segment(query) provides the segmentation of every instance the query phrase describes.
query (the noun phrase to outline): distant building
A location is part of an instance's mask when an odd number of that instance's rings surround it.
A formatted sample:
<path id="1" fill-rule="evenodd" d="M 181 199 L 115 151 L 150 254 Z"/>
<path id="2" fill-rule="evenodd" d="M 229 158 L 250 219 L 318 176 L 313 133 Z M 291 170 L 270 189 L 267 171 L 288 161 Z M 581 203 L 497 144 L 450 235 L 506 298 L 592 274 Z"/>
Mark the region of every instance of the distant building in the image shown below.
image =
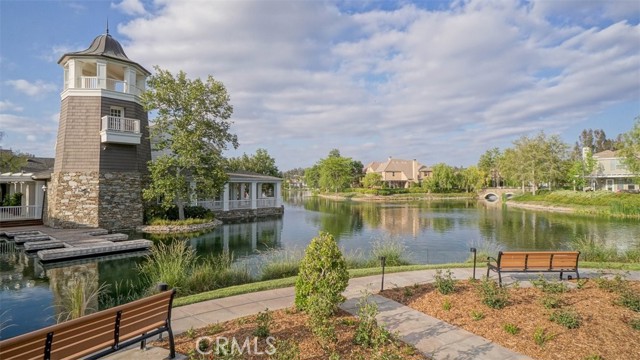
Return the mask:
<path id="1" fill-rule="evenodd" d="M 411 160 L 395 159 L 390 156 L 386 162 L 372 162 L 366 165 L 363 170 L 365 174 L 372 173 L 376 173 L 380 174 L 384 183 L 390 188 L 406 188 L 410 187 L 412 183 L 419 184 L 426 178 L 430 176 L 432 172 L 430 168 L 416 161 L 415 159 Z"/>
<path id="2" fill-rule="evenodd" d="M 589 176 L 591 187 L 595 190 L 618 191 L 628 190 L 631 191 L 638 191 L 638 185 L 634 183 L 634 179 L 638 174 L 631 173 L 623 162 L 623 158 L 620 156 L 618 151 L 606 150 L 601 152 L 593 154 L 593 158 L 597 161 L 595 171 Z"/>

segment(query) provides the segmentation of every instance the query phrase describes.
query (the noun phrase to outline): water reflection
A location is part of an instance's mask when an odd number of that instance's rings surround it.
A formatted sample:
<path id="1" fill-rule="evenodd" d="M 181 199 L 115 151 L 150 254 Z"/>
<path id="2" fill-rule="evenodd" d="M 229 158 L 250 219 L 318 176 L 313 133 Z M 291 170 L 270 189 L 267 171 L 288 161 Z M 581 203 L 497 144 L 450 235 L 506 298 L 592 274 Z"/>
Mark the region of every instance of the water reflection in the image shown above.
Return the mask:
<path id="1" fill-rule="evenodd" d="M 470 247 L 517 250 L 532 249 L 540 250 L 569 248 L 573 239 L 580 238 L 605 240 L 623 250 L 640 245 L 640 225 L 637 221 L 589 217 L 511 209 L 499 204 L 471 200 L 463 201 L 426 201 L 387 203 L 375 202 L 339 201 L 307 196 L 302 193 L 294 193 L 285 199 L 285 213 L 283 217 L 266 219 L 255 222 L 227 224 L 206 233 L 177 238 L 188 242 L 201 257 L 230 250 L 240 264 L 258 265 L 266 252 L 283 251 L 294 248 L 303 249 L 319 231 L 326 231 L 338 238 L 343 249 L 368 254 L 374 241 L 390 236 L 404 242 L 412 261 L 418 263 L 443 263 L 467 260 Z M 87 277 L 97 277 L 99 283 L 112 285 L 123 280 L 135 282 L 138 278 L 137 265 L 145 259 L 138 253 L 87 260 L 43 265 L 11 243 L 0 242 L 0 324 L 9 317 L 12 325 L 0 333 L 0 338 L 15 336 L 53 323 L 56 311 L 53 305 L 60 301 L 60 294 L 71 281 L 72 274 L 83 274 Z M 169 241 L 177 236 L 148 236 L 155 241 Z"/>

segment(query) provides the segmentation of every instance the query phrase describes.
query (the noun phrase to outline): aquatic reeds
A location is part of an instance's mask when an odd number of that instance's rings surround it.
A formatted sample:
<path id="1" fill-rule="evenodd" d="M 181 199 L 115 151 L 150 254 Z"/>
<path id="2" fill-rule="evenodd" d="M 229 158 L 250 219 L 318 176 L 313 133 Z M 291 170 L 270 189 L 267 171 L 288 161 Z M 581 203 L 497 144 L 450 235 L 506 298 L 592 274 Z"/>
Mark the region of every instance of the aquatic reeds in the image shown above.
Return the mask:
<path id="1" fill-rule="evenodd" d="M 616 261 L 619 259 L 618 252 L 616 248 L 607 244 L 605 241 L 600 238 L 595 236 L 589 237 L 585 235 L 585 236 L 574 238 L 572 242 L 572 249 L 580 252 L 580 257 L 582 261 L 607 262 Z"/>
<path id="2" fill-rule="evenodd" d="M 130 302 L 144 297 L 150 295 L 150 284 L 146 281 L 141 281 L 135 282 L 129 278 L 121 281 L 117 281 L 111 285 L 107 286 L 99 295 L 99 308 L 102 310 Z"/>
<path id="3" fill-rule="evenodd" d="M 58 312 L 56 319 L 58 323 L 78 318 L 89 314 L 98 311 L 98 302 L 99 294 L 105 290 L 106 286 L 105 284 L 100 285 L 97 275 L 93 274 L 86 275 L 79 273 L 74 275 L 60 291 L 59 303 L 56 305 Z"/>
<path id="4" fill-rule="evenodd" d="M 139 266 L 139 271 L 149 279 L 149 283 L 153 284 L 160 283 L 165 283 L 171 288 L 176 289 L 178 293 L 185 292 L 183 288 L 196 262 L 197 258 L 195 251 L 184 243 L 179 241 L 175 241 L 168 244 L 161 243 L 155 243 L 150 252 L 146 257 L 146 261 Z"/>
<path id="5" fill-rule="evenodd" d="M 490 240 L 482 239 L 484 240 L 474 240 L 469 243 L 470 248 L 476 248 L 476 259 L 477 263 L 482 263 L 486 262 L 488 257 L 497 258 L 499 252 L 503 250 L 503 246 L 494 241 Z M 467 259 L 466 262 L 473 262 L 474 256 L 472 252 Z"/>
<path id="6" fill-rule="evenodd" d="M 386 266 L 401 266 L 410 264 L 406 251 L 406 247 L 402 241 L 396 237 L 386 236 L 373 242 L 371 252 L 371 261 L 373 266 L 378 266 L 381 257 L 386 257 Z"/>
<path id="7" fill-rule="evenodd" d="M 284 278 L 298 275 L 300 262 L 304 256 L 304 252 L 302 249 L 292 248 L 294 249 L 280 250 L 272 250 L 265 254 L 263 258 L 263 264 L 261 270 L 261 280 L 266 280 Z"/>

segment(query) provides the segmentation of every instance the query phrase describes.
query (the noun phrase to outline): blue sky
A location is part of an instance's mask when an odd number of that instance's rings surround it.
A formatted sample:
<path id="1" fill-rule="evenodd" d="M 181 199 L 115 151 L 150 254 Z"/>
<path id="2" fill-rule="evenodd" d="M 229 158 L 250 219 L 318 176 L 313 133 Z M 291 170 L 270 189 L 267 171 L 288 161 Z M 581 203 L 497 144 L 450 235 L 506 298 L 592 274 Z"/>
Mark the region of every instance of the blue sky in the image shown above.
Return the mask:
<path id="1" fill-rule="evenodd" d="M 583 128 L 602 128 L 610 138 L 631 129 L 635 117 L 640 115 L 640 2 L 636 1 L 336 1 L 197 1 L 193 0 L 35 1 L 1 0 L 0 5 L 0 130 L 6 134 L 0 146 L 43 156 L 54 156 L 63 72 L 57 61 L 63 53 L 86 49 L 95 36 L 104 33 L 108 18 L 111 35 L 121 42 L 130 58 L 151 70 L 155 64 L 172 71 L 184 70 L 191 77 L 213 76 L 227 86 L 234 109 L 232 131 L 238 135 L 241 147 L 227 155 L 234 156 L 264 148 L 276 159 L 280 170 L 310 166 L 334 148 L 364 163 L 393 157 L 419 160 L 428 165 L 443 162 L 461 167 L 475 164 L 480 154 L 492 147 L 506 148 L 521 135 L 532 135 L 543 129 L 547 134 L 558 134 L 572 145 Z"/>

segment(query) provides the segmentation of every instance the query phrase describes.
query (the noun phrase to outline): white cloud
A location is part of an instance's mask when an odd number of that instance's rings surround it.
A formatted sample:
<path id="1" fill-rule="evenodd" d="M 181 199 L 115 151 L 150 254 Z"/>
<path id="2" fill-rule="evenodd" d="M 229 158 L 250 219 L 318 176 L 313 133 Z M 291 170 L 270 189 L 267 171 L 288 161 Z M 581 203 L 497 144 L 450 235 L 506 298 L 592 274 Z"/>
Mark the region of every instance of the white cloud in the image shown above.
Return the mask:
<path id="1" fill-rule="evenodd" d="M 24 108 L 21 106 L 16 105 L 9 101 L 6 101 L 0 100 L 0 111 L 7 111 L 22 112 Z"/>
<path id="2" fill-rule="evenodd" d="M 4 83 L 11 86 L 16 90 L 30 96 L 37 96 L 48 92 L 52 92 L 57 90 L 57 86 L 52 83 L 48 83 L 38 80 L 33 83 L 23 79 L 19 79 L 15 80 L 8 80 Z"/>
<path id="3" fill-rule="evenodd" d="M 57 45 L 55 45 L 50 48 L 48 52 L 44 53 L 41 58 L 49 62 L 57 62 L 64 54 L 76 51 L 83 47 L 81 46 Z"/>
<path id="4" fill-rule="evenodd" d="M 146 10 L 145 10 L 144 6 L 140 0 L 123 0 L 119 3 L 111 3 L 111 8 L 116 9 L 128 15 L 142 15 L 146 14 Z"/>
<path id="5" fill-rule="evenodd" d="M 190 77 L 214 76 L 228 87 L 234 107 L 234 130 L 238 135 L 244 153 L 263 147 L 272 153 L 281 167 L 308 166 L 334 148 L 364 162 L 384 159 L 388 156 L 414 158 L 428 164 L 444 161 L 453 164 L 471 164 L 489 147 L 508 146 L 517 136 L 543 129 L 549 133 L 561 132 L 614 103 L 636 101 L 640 96 L 639 25 L 624 20 L 617 6 L 583 7 L 594 19 L 572 17 L 570 22 L 554 21 L 571 13 L 556 2 L 468 1 L 455 3 L 450 9 L 426 10 L 409 4 L 393 10 L 364 10 L 350 14 L 329 3 L 313 1 L 235 1 L 191 2 L 165 0 L 156 2 L 157 10 L 118 27 L 131 41 L 125 44 L 128 56 L 147 67 L 157 64 L 172 71 L 185 70 Z M 599 8 L 607 14 L 596 14 Z"/>
<path id="6" fill-rule="evenodd" d="M 53 123 L 44 123 L 38 119 L 26 116 L 22 116 L 0 113 L 0 128 L 5 133 L 0 147 L 7 149 L 11 149 L 41 156 L 54 156 L 53 152 L 57 130 L 57 125 Z"/>

